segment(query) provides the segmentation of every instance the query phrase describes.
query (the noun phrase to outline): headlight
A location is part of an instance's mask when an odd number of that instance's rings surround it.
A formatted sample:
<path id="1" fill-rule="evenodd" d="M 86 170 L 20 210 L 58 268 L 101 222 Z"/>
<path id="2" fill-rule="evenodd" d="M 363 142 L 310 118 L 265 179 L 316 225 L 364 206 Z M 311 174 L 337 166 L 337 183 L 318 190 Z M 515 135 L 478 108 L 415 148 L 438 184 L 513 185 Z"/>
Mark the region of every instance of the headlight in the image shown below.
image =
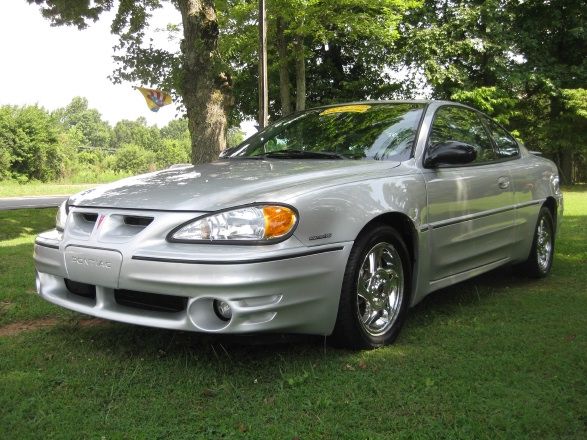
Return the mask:
<path id="1" fill-rule="evenodd" d="M 167 240 L 174 242 L 214 242 L 235 244 L 240 243 L 253 243 L 257 244 L 272 243 L 282 240 L 290 236 L 297 224 L 298 216 L 294 208 L 283 205 L 263 204 L 237 208 L 216 213 L 195 219 L 181 225 L 170 232 Z"/>
<path id="2" fill-rule="evenodd" d="M 67 204 L 67 201 L 64 201 L 60 206 L 56 214 L 55 225 L 55 226 L 57 230 L 62 232 L 64 231 L 67 218 L 69 210 L 69 208 Z"/>

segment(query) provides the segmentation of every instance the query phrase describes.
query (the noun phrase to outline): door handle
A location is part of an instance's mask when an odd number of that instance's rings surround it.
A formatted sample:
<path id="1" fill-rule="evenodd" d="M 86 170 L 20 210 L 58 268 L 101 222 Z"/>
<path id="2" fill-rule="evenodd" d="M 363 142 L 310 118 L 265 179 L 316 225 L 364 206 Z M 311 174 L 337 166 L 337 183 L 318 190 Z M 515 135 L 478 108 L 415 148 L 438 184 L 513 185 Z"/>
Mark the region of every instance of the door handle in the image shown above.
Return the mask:
<path id="1" fill-rule="evenodd" d="M 508 177 L 503 176 L 499 178 L 497 180 L 499 188 L 503 189 L 507 189 L 509 187 L 510 183 L 510 181 Z"/>

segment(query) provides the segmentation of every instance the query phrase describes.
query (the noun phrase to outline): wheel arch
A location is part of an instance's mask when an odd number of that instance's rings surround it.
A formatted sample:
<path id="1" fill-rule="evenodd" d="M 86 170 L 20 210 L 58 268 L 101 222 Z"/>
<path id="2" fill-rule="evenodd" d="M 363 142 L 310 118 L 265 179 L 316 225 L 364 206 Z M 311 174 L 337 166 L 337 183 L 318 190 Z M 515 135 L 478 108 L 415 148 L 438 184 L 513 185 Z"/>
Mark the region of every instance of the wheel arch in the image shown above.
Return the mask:
<path id="1" fill-rule="evenodd" d="M 408 215 L 400 212 L 388 212 L 379 215 L 370 220 L 360 231 L 357 237 L 365 233 L 377 225 L 381 224 L 392 227 L 399 233 L 407 248 L 412 268 L 412 273 L 414 274 L 417 260 L 418 238 L 417 230 L 412 220 Z"/>
<path id="2" fill-rule="evenodd" d="M 552 216 L 553 222 L 553 226 L 556 232 L 558 222 L 557 219 L 558 207 L 557 202 L 555 198 L 551 196 L 548 196 L 544 202 L 543 205 L 544 207 L 548 208 Z"/>

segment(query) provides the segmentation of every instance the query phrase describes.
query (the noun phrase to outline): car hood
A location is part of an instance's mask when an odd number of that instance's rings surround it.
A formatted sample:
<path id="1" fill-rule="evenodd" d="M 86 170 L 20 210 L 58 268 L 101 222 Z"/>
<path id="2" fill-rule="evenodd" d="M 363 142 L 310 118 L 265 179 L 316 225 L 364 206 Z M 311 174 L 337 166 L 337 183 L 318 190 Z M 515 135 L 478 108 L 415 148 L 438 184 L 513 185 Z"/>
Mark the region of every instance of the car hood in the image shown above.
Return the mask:
<path id="1" fill-rule="evenodd" d="M 399 162 L 358 161 L 350 160 L 287 160 L 279 159 L 257 160 L 236 160 L 222 160 L 207 164 L 168 169 L 125 179 L 76 194 L 70 198 L 70 204 L 77 206 L 165 210 L 212 211 L 255 202 L 274 202 L 285 201 L 289 196 L 338 183 L 371 178 L 378 174 L 389 175 L 390 171 L 399 166 Z"/>

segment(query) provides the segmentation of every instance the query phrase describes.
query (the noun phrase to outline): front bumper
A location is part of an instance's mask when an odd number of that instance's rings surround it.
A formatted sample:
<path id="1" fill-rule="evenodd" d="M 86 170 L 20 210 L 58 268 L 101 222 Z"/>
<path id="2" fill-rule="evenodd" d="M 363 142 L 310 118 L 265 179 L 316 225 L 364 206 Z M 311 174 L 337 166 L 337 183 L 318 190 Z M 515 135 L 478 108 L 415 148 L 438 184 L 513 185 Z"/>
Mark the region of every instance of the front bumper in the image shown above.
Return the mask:
<path id="1" fill-rule="evenodd" d="M 37 276 L 37 289 L 40 296 L 51 303 L 89 315 L 132 324 L 179 330 L 219 333 L 282 332 L 327 335 L 332 332 L 336 318 L 343 277 L 352 243 L 341 243 L 312 247 L 298 246 L 270 251 L 241 246 L 237 259 L 221 246 L 207 246 L 206 253 L 187 258 L 184 250 L 177 258 L 170 250 L 155 252 L 145 248 L 138 250 L 128 246 L 116 246 L 67 240 L 53 230 L 38 236 L 33 250 Z M 119 293 L 128 290 L 140 297 L 141 293 L 176 296 L 185 300 L 185 307 L 174 311 L 148 310 L 119 302 Z M 213 310 L 213 299 L 225 301 L 232 307 L 232 317 L 229 322 L 221 320 Z M 68 288 L 66 279 L 95 287 L 95 297 L 81 296 Z M 210 247 L 216 248 L 217 253 L 215 257 L 208 252 Z"/>

